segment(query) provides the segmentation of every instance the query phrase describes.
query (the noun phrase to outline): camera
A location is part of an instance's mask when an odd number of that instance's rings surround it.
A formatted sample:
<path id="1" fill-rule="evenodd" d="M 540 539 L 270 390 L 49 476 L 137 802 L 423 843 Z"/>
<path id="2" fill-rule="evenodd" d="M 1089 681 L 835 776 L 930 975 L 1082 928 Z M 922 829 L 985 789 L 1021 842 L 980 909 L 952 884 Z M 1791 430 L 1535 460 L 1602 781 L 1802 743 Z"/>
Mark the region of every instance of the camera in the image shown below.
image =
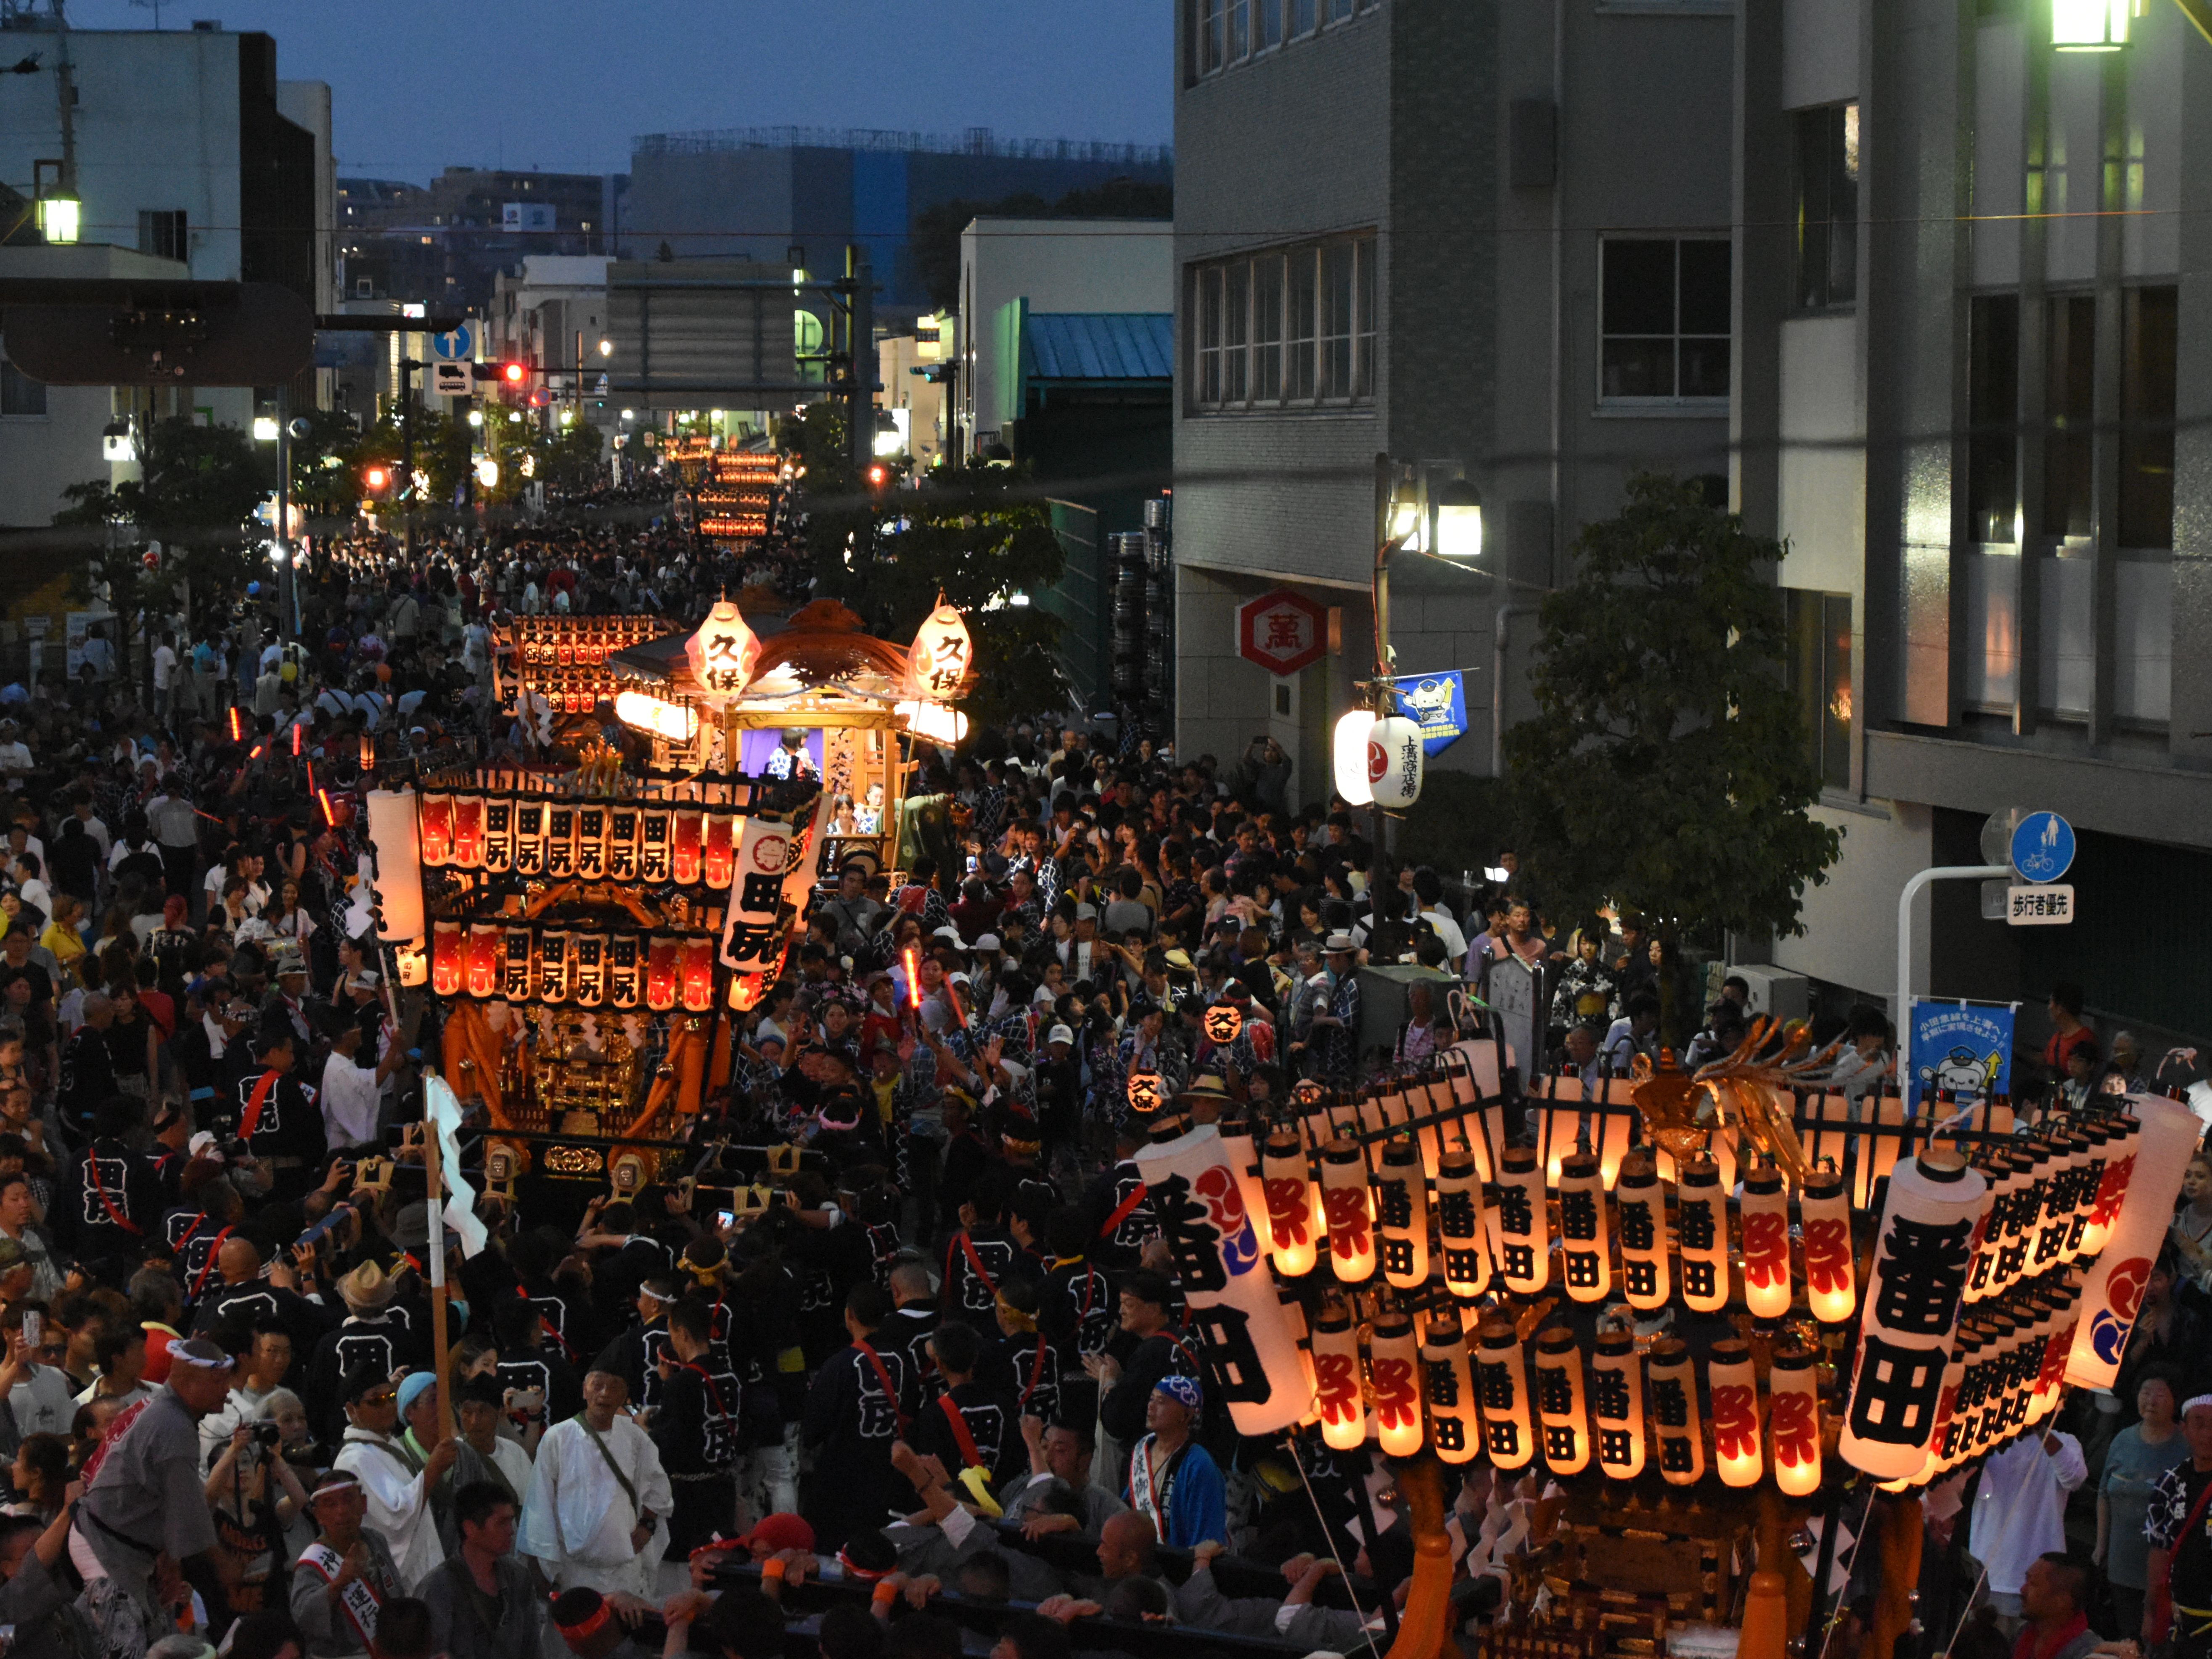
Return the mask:
<path id="1" fill-rule="evenodd" d="M 266 1449 L 274 1448 L 281 1443 L 282 1434 L 280 1426 L 273 1421 L 264 1421 L 252 1425 L 252 1443 Z"/>

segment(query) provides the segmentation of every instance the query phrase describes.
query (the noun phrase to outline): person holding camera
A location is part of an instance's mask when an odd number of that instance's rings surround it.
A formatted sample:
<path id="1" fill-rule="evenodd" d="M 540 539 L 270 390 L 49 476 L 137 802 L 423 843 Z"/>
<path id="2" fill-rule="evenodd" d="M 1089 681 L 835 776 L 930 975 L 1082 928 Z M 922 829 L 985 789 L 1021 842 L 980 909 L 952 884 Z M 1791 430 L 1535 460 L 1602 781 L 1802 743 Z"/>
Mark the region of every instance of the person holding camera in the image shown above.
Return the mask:
<path id="1" fill-rule="evenodd" d="M 222 1547 L 234 1565 L 238 1579 L 232 1591 L 233 1609 L 244 1614 L 278 1603 L 272 1593 L 283 1589 L 278 1566 L 283 1557 L 285 1530 L 308 1504 L 308 1493 L 285 1456 L 279 1425 L 273 1420 L 261 1419 L 236 1426 L 209 1474 L 204 1488 Z"/>

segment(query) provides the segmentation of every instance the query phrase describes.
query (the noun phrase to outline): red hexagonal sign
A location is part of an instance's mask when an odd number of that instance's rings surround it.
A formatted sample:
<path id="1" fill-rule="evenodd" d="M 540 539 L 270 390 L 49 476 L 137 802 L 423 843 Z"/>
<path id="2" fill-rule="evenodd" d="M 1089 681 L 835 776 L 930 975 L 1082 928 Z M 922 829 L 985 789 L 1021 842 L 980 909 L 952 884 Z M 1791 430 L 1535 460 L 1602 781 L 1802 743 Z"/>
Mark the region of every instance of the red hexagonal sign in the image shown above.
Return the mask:
<path id="1" fill-rule="evenodd" d="M 1327 648 L 1327 612 L 1321 605 L 1293 591 L 1279 588 L 1239 605 L 1237 614 L 1238 652 L 1243 658 L 1281 677 L 1294 673 L 1318 659 Z"/>

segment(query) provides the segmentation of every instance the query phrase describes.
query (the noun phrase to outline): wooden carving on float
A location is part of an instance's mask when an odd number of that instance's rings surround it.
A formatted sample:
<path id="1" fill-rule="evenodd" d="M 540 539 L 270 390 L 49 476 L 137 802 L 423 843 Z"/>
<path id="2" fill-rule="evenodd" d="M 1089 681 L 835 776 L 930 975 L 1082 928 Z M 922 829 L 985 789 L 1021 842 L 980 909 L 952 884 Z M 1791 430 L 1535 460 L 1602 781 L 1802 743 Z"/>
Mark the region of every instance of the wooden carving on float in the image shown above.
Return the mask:
<path id="1" fill-rule="evenodd" d="M 1812 1167 L 1791 1122 L 1791 1090 L 1800 1078 L 1828 1064 L 1840 1046 L 1841 1038 L 1808 1056 L 1809 1030 L 1802 1025 L 1787 1026 L 1771 1016 L 1755 1017 L 1744 1040 L 1730 1054 L 1686 1074 L 1666 1055 L 1656 1068 L 1646 1056 L 1638 1055 L 1633 1070 L 1633 1097 L 1655 1141 L 1679 1160 L 1705 1152 L 1713 1132 L 1732 1125 L 1786 1173 L 1792 1184 L 1802 1187 Z"/>
<path id="2" fill-rule="evenodd" d="M 752 674 L 755 683 L 769 678 L 777 668 L 787 669 L 804 684 L 818 685 L 848 680 L 871 671 L 898 682 L 907 675 L 908 654 L 905 649 L 864 633 L 861 617 L 832 599 L 814 601 L 792 614 L 786 629 L 765 641 Z"/>

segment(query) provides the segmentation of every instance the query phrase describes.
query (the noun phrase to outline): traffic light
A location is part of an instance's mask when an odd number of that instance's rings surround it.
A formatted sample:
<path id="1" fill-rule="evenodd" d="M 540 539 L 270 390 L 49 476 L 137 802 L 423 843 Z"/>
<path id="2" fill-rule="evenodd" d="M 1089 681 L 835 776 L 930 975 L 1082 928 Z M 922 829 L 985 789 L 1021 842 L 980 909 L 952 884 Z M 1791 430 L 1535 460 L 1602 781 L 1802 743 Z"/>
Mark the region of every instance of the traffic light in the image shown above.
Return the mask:
<path id="1" fill-rule="evenodd" d="M 362 482 L 368 492 L 374 495 L 380 495 L 386 492 L 391 483 L 391 474 L 388 468 L 380 464 L 372 464 L 364 470 Z"/>
<path id="2" fill-rule="evenodd" d="M 501 367 L 501 377 L 508 386 L 519 386 L 526 379 L 528 372 L 526 367 L 519 361 L 509 361 Z"/>
<path id="3" fill-rule="evenodd" d="M 866 477 L 870 489 L 880 492 L 887 486 L 890 476 L 889 468 L 880 463 L 872 465 L 867 470 Z"/>

